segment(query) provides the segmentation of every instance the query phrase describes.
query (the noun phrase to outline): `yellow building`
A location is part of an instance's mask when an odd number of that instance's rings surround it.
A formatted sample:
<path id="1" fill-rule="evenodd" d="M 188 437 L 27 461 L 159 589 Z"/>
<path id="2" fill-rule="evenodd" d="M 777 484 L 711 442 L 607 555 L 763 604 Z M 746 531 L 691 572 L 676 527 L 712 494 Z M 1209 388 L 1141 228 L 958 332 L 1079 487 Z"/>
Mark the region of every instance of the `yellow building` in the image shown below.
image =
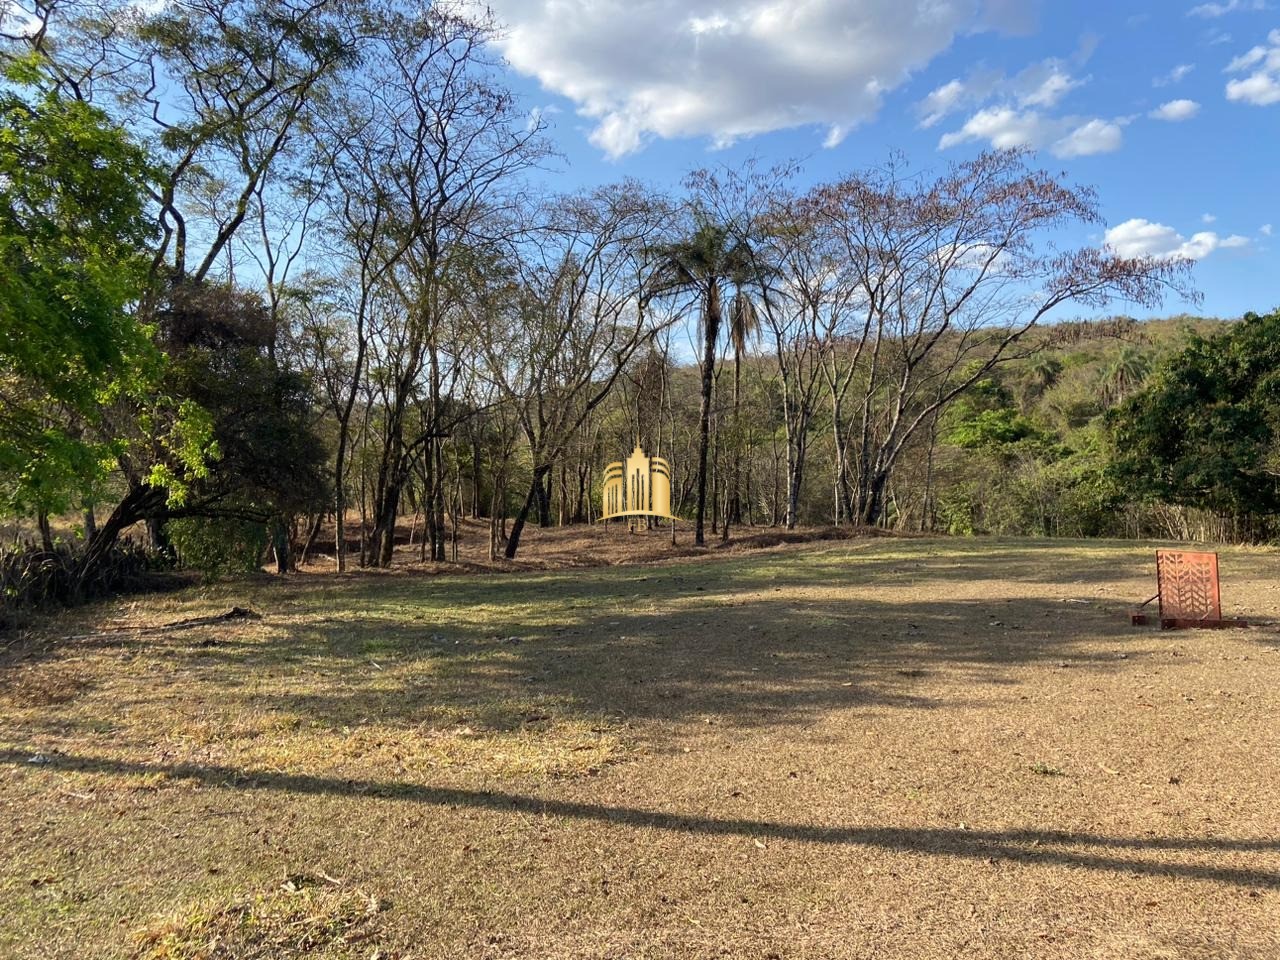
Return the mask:
<path id="1" fill-rule="evenodd" d="M 671 476 L 669 462 L 662 457 L 647 457 L 638 444 L 626 460 L 608 464 L 604 471 L 601 521 L 617 517 L 650 516 L 676 520 L 671 514 Z"/>

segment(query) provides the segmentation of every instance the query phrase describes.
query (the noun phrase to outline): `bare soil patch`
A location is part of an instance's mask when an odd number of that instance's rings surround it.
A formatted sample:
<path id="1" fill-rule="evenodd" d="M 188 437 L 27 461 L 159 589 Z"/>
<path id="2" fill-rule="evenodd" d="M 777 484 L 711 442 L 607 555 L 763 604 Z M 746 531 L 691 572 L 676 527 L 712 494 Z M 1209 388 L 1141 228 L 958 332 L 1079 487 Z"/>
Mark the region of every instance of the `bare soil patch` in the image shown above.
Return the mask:
<path id="1" fill-rule="evenodd" d="M 734 526 L 727 541 L 708 527 L 705 546 L 696 547 L 691 523 L 679 522 L 673 543 L 670 524 L 648 528 L 640 521 L 633 526 L 617 521 L 601 524 L 541 528 L 534 523 L 524 528 L 516 559 L 490 559 L 488 520 L 464 519 L 459 525 L 456 543 L 457 560 L 439 564 L 424 560 L 420 527 L 404 523 L 397 528 L 393 570 L 433 573 L 480 573 L 640 564 L 696 558 L 790 545 L 880 537 L 909 538 L 915 535 L 862 526 L 809 526 L 791 530 L 769 527 Z M 335 565 L 333 531 L 325 538 L 319 538 L 303 572 L 332 573 Z M 347 535 L 352 568 L 356 566 L 360 540 L 353 531 L 357 528 L 349 521 Z M 451 536 L 448 547 L 451 557 L 455 546 Z"/>

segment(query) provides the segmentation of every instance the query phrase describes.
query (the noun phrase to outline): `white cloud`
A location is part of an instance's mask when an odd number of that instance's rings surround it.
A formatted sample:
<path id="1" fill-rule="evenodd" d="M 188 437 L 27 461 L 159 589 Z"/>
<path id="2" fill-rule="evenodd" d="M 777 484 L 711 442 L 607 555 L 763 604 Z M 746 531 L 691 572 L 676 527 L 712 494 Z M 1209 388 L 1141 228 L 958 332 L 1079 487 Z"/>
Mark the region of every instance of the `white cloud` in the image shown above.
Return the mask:
<path id="1" fill-rule="evenodd" d="M 985 141 L 998 148 L 1020 147 L 1047 148 L 1058 157 L 1073 157 L 1113 151 L 1122 145 L 1122 128 L 1131 118 L 1104 119 L 1073 116 L 1055 116 L 1051 111 L 1073 90 L 1090 80 L 1074 76 L 1072 70 L 1086 63 L 1096 44 L 1087 37 L 1069 62 L 1053 57 L 1032 64 L 1010 78 L 995 71 L 975 72 L 937 88 L 916 106 L 922 116 L 921 127 L 930 127 L 949 114 L 963 108 L 975 110 L 958 130 L 944 133 L 939 141 L 939 150 L 972 141 Z"/>
<path id="2" fill-rule="evenodd" d="M 1261 226 L 1259 232 L 1264 236 L 1270 237 L 1273 233 L 1273 228 L 1272 224 L 1268 223 Z"/>
<path id="3" fill-rule="evenodd" d="M 1008 106 L 984 108 L 973 115 L 959 131 L 944 134 L 939 141 L 939 149 L 946 149 L 965 142 L 986 140 L 995 148 L 1025 147 L 1036 148 L 1047 147 L 1055 156 L 1067 158 L 1115 151 L 1121 146 L 1123 120 L 1086 119 L 1075 117 L 1051 118 L 1033 110 L 1020 111 Z"/>
<path id="4" fill-rule="evenodd" d="M 946 116 L 965 107 L 978 107 L 997 97 L 1003 102 L 1022 108 L 1049 108 L 1055 106 L 1069 92 L 1087 82 L 1088 78 L 1080 79 L 1072 76 L 1069 65 L 1057 58 L 1050 58 L 1030 65 L 1014 76 L 1008 77 L 1003 72 L 986 69 L 975 70 L 963 79 L 954 79 L 937 88 L 916 104 L 916 110 L 921 115 L 920 128 L 930 128 Z M 1088 59 L 1091 49 L 1085 49 L 1074 58 L 1079 64 Z"/>
<path id="5" fill-rule="evenodd" d="M 1167 73 L 1153 79 L 1152 84 L 1155 87 L 1162 87 L 1177 84 L 1196 68 L 1194 64 L 1179 64 L 1172 69 Z"/>
<path id="6" fill-rule="evenodd" d="M 1051 146 L 1051 152 L 1060 157 L 1070 157 L 1083 156 L 1116 151 L 1122 144 L 1122 131 L 1119 123 L 1100 119 L 1092 119 L 1079 126 Z"/>
<path id="7" fill-rule="evenodd" d="M 1248 12 L 1263 11 L 1268 9 L 1267 3 L 1263 0 L 1227 0 L 1227 2 L 1210 2 L 1201 4 L 1190 9 L 1187 15 L 1205 18 L 1215 18 L 1236 12 Z"/>
<path id="8" fill-rule="evenodd" d="M 1031 89 L 1019 96 L 1019 103 L 1023 106 L 1051 107 L 1057 104 L 1067 92 L 1083 83 L 1066 73 L 1053 68 L 1042 80 Z"/>
<path id="9" fill-rule="evenodd" d="M 1259 45 L 1233 59 L 1226 68 L 1225 73 L 1242 73 L 1250 71 L 1247 76 L 1229 81 L 1226 86 L 1226 95 L 1229 100 L 1246 102 L 1259 106 L 1271 105 L 1280 102 L 1280 28 L 1269 32 L 1266 45 Z"/>
<path id="10" fill-rule="evenodd" d="M 939 140 L 939 149 L 944 149 L 973 140 L 987 140 L 996 148 L 1009 148 L 1041 145 L 1045 139 L 1045 120 L 1035 111 L 1020 112 L 1010 107 L 991 107 L 979 111 L 968 120 L 959 131 L 944 134 Z"/>
<path id="11" fill-rule="evenodd" d="M 637 150 L 652 138 L 706 136 L 721 146 L 763 132 L 809 125 L 825 128 L 826 145 L 833 146 L 879 110 L 884 94 L 949 47 L 958 34 L 1003 26 L 1020 0 L 816 0 L 793 4 L 756 0 L 731 4 L 710 0 L 488 0 L 496 18 L 506 26 L 498 46 L 516 72 L 535 77 L 544 88 L 572 100 L 580 114 L 594 122 L 590 140 L 613 158 Z"/>
<path id="12" fill-rule="evenodd" d="M 1187 99 L 1178 99 L 1166 103 L 1151 112 L 1150 116 L 1155 119 L 1173 122 L 1179 122 L 1193 118 L 1200 111 L 1200 103 Z"/>
<path id="13" fill-rule="evenodd" d="M 1202 215 L 1201 220 L 1206 224 L 1211 224 L 1215 222 L 1217 218 L 1216 216 L 1210 213 L 1206 213 Z"/>
<path id="14" fill-rule="evenodd" d="M 954 79 L 935 89 L 916 105 L 918 110 L 923 116 L 919 126 L 926 128 L 933 126 L 964 102 L 971 95 L 964 82 Z"/>
<path id="15" fill-rule="evenodd" d="M 1188 240 L 1171 227 L 1136 217 L 1107 230 L 1105 236 L 1105 243 L 1122 257 L 1154 257 L 1162 259 L 1184 258 L 1194 260 L 1202 259 L 1218 249 L 1240 248 L 1249 244 L 1248 238 L 1237 235 L 1223 236 L 1211 231 L 1197 232 Z"/>

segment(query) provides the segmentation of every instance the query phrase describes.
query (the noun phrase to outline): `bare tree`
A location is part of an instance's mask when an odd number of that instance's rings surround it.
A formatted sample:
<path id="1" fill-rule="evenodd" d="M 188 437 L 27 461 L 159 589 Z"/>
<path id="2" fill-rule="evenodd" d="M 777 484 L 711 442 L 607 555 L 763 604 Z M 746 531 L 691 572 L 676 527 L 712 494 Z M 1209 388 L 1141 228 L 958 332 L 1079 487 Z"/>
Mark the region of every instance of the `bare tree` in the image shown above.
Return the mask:
<path id="1" fill-rule="evenodd" d="M 1024 151 L 993 151 L 956 165 L 935 179 L 908 176 L 896 160 L 881 170 L 851 176 L 815 190 L 810 199 L 813 215 L 826 220 L 860 277 L 860 307 L 868 317 L 861 359 L 859 411 L 844 428 L 858 459 L 849 514 L 870 525 L 881 521 L 885 488 L 897 458 L 918 429 L 995 365 L 1016 355 L 1023 336 L 1056 309 L 1069 304 L 1100 307 L 1117 298 L 1146 305 L 1158 304 L 1167 289 L 1189 296 L 1187 261 L 1120 257 L 1110 250 L 1088 247 L 1061 253 L 1050 244 L 1050 231 L 1102 221 L 1093 190 L 1066 185 L 1048 173 L 1029 169 Z"/>
<path id="2" fill-rule="evenodd" d="M 644 292 L 649 262 L 646 256 L 663 224 L 662 209 L 638 185 L 626 183 L 586 195 L 558 199 L 541 209 L 543 223 L 520 244 L 510 283 L 476 299 L 477 323 L 486 322 L 484 348 L 490 377 L 515 409 L 529 448 L 533 470 L 529 491 L 513 525 L 505 550 L 506 558 L 515 558 L 524 526 L 547 476 L 591 415 L 609 395 L 629 359 L 652 337 L 656 321 L 649 316 L 649 295 Z"/>
<path id="3" fill-rule="evenodd" d="M 451 270 L 462 270 L 475 248 L 494 242 L 484 230 L 503 221 L 494 211 L 505 206 L 507 183 L 544 153 L 538 124 L 530 124 L 498 81 L 488 45 L 495 27 L 487 17 L 470 17 L 440 6 L 413 12 L 386 3 L 375 8 L 376 16 L 365 23 L 365 65 L 325 113 L 319 137 L 331 146 L 329 163 L 334 232 L 329 249 L 347 261 L 357 284 L 351 307 L 355 363 L 339 408 L 334 500 L 340 523 L 346 509 L 345 474 L 353 411 L 361 388 L 372 374 L 378 408 L 373 423 L 379 438 L 367 559 L 380 565 L 390 564 L 401 492 L 422 459 L 429 461 L 425 475 L 432 557 L 444 560 L 443 526 L 444 498 L 442 444 L 450 429 L 450 393 L 470 359 L 461 355 L 467 341 L 458 328 Z M 339 537 L 339 566 L 346 564 Z"/>

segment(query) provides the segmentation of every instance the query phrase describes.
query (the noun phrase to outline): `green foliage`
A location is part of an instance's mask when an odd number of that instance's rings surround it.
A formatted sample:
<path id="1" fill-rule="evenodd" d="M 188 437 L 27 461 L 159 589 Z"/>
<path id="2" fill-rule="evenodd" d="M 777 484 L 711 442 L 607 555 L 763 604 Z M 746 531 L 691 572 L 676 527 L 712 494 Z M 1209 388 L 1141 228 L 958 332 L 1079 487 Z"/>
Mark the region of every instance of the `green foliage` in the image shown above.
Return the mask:
<path id="1" fill-rule="evenodd" d="M 268 533 L 265 525 L 257 521 L 227 517 L 189 517 L 169 521 L 166 530 L 176 550 L 180 564 L 186 568 L 198 571 L 211 580 L 257 570 L 268 541 Z"/>
<path id="2" fill-rule="evenodd" d="M 939 527 L 952 534 L 994 533 L 1006 535 L 1095 536 L 1114 532 L 1113 517 L 1122 499 L 1113 478 L 1107 472 L 1106 450 L 1093 426 L 1052 428 L 1045 408 L 1064 371 L 1087 363 L 1078 356 L 1071 365 L 1043 353 L 1023 366 L 1001 371 L 1001 375 L 977 382 L 972 392 L 956 403 L 945 419 L 944 442 L 958 450 L 947 472 L 964 478 L 942 486 L 935 509 Z M 1003 379 L 1022 385 L 1021 394 L 1031 411 L 1022 414 L 1012 406 L 1013 394 L 1001 384 Z M 1092 368 L 1085 376 L 1096 376 Z"/>
<path id="3" fill-rule="evenodd" d="M 160 432 L 154 425 L 154 412 L 144 411 L 142 418 L 146 432 L 156 437 L 157 446 L 163 451 L 165 457 L 153 463 L 147 477 L 148 484 L 168 490 L 168 506 L 175 507 L 185 504 L 191 495 L 192 485 L 210 476 L 210 463 L 221 458 L 221 451 L 215 435 L 214 415 L 190 399 L 173 400 L 166 398 L 159 408 L 170 414 L 168 431 Z"/>
<path id="4" fill-rule="evenodd" d="M 970 483 L 961 485 L 950 486 L 941 493 L 936 508 L 938 526 L 944 532 L 953 536 L 970 536 L 976 533 L 976 519 L 978 511 L 975 484 Z"/>
<path id="5" fill-rule="evenodd" d="M 38 60 L 21 59 L 8 62 L 0 89 L 0 329 L 0 512 L 64 509 L 70 497 L 83 494 L 101 475 L 101 461 L 112 453 L 110 442 L 91 440 L 90 429 L 108 396 L 138 389 L 153 367 L 148 333 L 129 310 L 144 292 L 151 227 L 145 212 L 145 188 L 151 174 L 144 152 L 100 111 L 83 102 L 62 97 L 44 82 Z"/>
<path id="6" fill-rule="evenodd" d="M 1280 310 L 1264 316 L 1250 314 L 1226 332 L 1212 336 L 1191 335 L 1189 343 L 1157 368 L 1145 389 L 1126 400 L 1108 419 L 1115 448 L 1114 475 L 1140 499 L 1163 501 L 1225 514 L 1273 517 L 1280 507 L 1280 454 Z"/>
<path id="7" fill-rule="evenodd" d="M 1049 438 L 1026 417 L 1011 409 L 983 410 L 963 419 L 950 431 L 947 438 L 950 443 L 966 449 L 989 450 L 998 450 L 1026 441 L 1047 442 Z"/>
<path id="8" fill-rule="evenodd" d="M 183 398 L 166 442 L 169 454 L 151 480 L 170 489 L 170 506 L 202 504 L 201 510 L 214 511 L 227 507 L 242 515 L 253 514 L 262 518 L 313 511 L 327 503 L 326 450 L 312 428 L 312 399 L 306 379 L 291 371 L 282 370 L 266 350 L 274 336 L 258 296 L 200 284 L 188 284 L 172 290 L 158 318 L 162 342 L 172 354 L 163 382 L 167 394 Z"/>
<path id="9" fill-rule="evenodd" d="M 1029 417 L 1017 411 L 1012 405 L 1012 396 L 998 378 L 990 377 L 977 381 L 964 396 L 952 406 L 945 417 L 943 439 L 948 443 L 963 449 L 986 452 L 1002 459 L 1028 454 L 1052 457 L 1055 452 L 1056 437 L 1042 428 Z"/>

